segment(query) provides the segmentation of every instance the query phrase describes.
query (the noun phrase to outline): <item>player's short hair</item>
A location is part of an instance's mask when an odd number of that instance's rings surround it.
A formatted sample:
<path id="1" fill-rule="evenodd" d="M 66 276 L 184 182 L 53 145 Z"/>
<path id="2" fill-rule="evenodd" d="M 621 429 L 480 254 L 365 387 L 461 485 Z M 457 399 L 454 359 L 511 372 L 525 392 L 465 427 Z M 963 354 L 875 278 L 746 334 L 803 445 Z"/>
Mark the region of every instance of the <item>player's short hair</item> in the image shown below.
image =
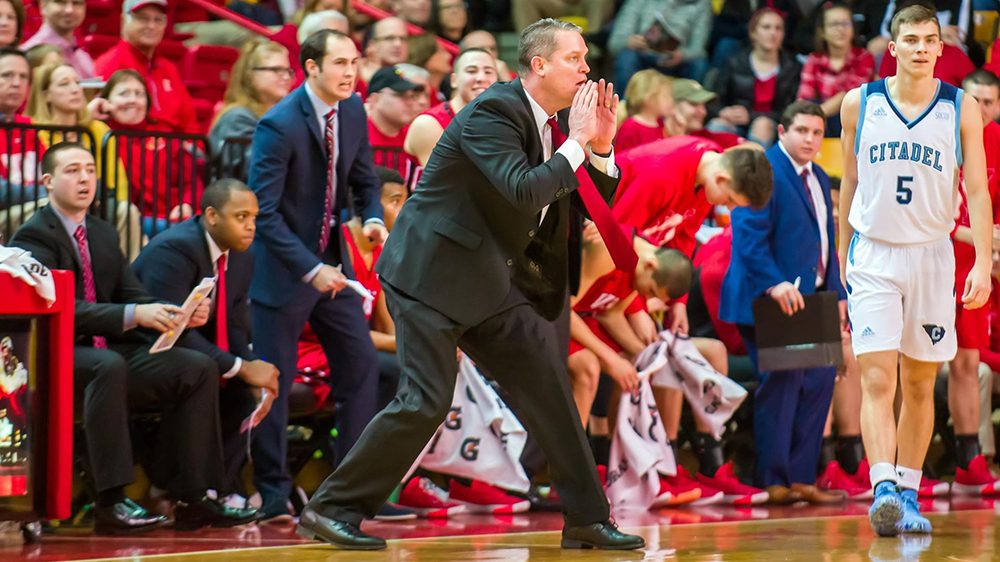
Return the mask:
<path id="1" fill-rule="evenodd" d="M 405 186 L 405 181 L 401 174 L 396 170 L 383 166 L 376 165 L 374 168 L 381 187 L 383 187 L 388 183 L 396 183 Z"/>
<path id="2" fill-rule="evenodd" d="M 998 78 L 996 74 L 988 70 L 980 68 L 975 70 L 966 76 L 962 83 L 962 87 L 967 89 L 970 84 L 974 84 L 998 88 L 1000 92 L 1000 78 Z"/>
<path id="3" fill-rule="evenodd" d="M 667 290 L 667 294 L 670 299 L 677 299 L 688 293 L 691 287 L 694 269 L 691 260 L 684 253 L 672 248 L 660 247 L 654 252 L 657 260 L 657 268 L 651 277 L 658 286 Z"/>
<path id="4" fill-rule="evenodd" d="M 797 100 L 786 107 L 782 114 L 779 122 L 786 130 L 790 128 L 794 120 L 797 115 L 807 115 L 818 116 L 825 122 L 826 116 L 819 104 L 806 100 Z"/>
<path id="5" fill-rule="evenodd" d="M 204 190 L 201 201 L 201 211 L 203 215 L 210 206 L 217 211 L 221 211 L 231 198 L 233 192 L 252 192 L 252 189 L 243 182 L 237 179 L 229 178 L 225 178 L 214 181 Z"/>
<path id="6" fill-rule="evenodd" d="M 749 200 L 751 207 L 758 209 L 766 205 L 771 196 L 773 188 L 773 179 L 771 166 L 763 151 L 750 148 L 732 148 L 722 153 L 721 163 L 731 175 L 734 191 L 744 196 Z"/>
<path id="7" fill-rule="evenodd" d="M 938 34 L 941 35 L 941 27 L 935 9 L 920 2 L 913 2 L 900 8 L 893 17 L 890 24 L 890 33 L 893 40 L 897 39 L 902 25 L 907 24 L 918 24 L 930 21 L 934 22 L 938 29 Z"/>
<path id="8" fill-rule="evenodd" d="M 88 149 L 81 144 L 76 142 L 59 142 L 46 150 L 41 161 L 41 174 L 54 174 L 57 166 L 59 155 L 63 152 L 74 149 L 78 149 L 88 153 L 92 153 Z"/>
<path id="9" fill-rule="evenodd" d="M 522 75 L 530 74 L 531 67 L 531 60 L 536 56 L 546 58 L 551 56 L 556 46 L 556 36 L 558 31 L 583 32 L 580 27 L 572 23 L 551 18 L 544 18 L 533 23 L 524 28 L 521 33 L 518 46 L 518 72 Z"/>

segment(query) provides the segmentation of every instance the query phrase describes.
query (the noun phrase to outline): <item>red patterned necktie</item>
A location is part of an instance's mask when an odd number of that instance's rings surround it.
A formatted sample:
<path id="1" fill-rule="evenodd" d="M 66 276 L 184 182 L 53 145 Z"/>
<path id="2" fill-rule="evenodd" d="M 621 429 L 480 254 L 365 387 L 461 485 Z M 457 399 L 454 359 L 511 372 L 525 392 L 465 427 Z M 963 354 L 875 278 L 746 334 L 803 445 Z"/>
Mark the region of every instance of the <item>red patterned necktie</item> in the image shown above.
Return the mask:
<path id="1" fill-rule="evenodd" d="M 77 243 L 80 257 L 84 288 L 84 298 L 86 302 L 92 303 L 96 302 L 96 287 L 88 245 L 86 234 L 86 229 L 81 223 L 74 232 L 74 237 Z M 93 336 L 93 347 L 103 349 L 107 347 L 106 340 L 103 336 Z"/>
<path id="2" fill-rule="evenodd" d="M 638 263 L 638 257 L 629 238 L 614 218 L 610 209 L 598 190 L 587 172 L 586 163 L 577 168 L 575 173 L 579 183 L 577 191 L 582 200 L 585 207 L 600 233 L 602 238 L 617 269 L 627 273 L 633 273 Z M 556 119 L 549 119 L 548 124 L 551 130 L 553 155 L 568 137 L 560 130 Z"/>
<path id="3" fill-rule="evenodd" d="M 334 119 L 337 109 L 333 108 L 325 116 L 325 123 L 324 136 L 328 159 L 326 188 L 325 192 L 323 221 L 321 226 L 320 247 L 320 253 L 325 251 L 329 242 L 331 231 L 331 223 L 336 185 L 336 176 L 335 172 L 336 160 L 334 126 Z"/>
<path id="4" fill-rule="evenodd" d="M 816 220 L 817 227 L 819 228 L 818 210 L 817 209 L 812 194 L 812 189 L 809 183 L 809 177 L 810 173 L 808 169 L 804 169 L 801 174 L 802 181 L 809 207 L 811 210 Z M 817 266 L 817 274 L 820 279 L 825 279 L 825 269 L 822 252 L 822 244 Z"/>
<path id="5" fill-rule="evenodd" d="M 217 274 L 216 307 L 216 324 L 217 332 L 216 343 L 219 348 L 224 351 L 229 351 L 228 338 L 227 313 L 226 305 L 227 301 L 226 284 L 226 264 L 227 258 L 226 254 L 221 254 L 217 261 L 218 275 Z"/>

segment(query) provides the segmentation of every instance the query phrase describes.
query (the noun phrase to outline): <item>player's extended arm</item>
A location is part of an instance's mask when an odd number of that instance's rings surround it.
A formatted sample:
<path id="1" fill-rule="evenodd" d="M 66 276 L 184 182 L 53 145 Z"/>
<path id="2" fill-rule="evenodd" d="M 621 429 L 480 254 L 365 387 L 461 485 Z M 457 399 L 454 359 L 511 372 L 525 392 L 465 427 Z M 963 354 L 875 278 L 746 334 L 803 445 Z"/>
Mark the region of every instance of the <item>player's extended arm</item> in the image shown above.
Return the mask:
<path id="1" fill-rule="evenodd" d="M 444 132 L 440 124 L 434 117 L 428 115 L 419 115 L 413 121 L 407 133 L 404 143 L 404 151 L 416 157 L 421 166 L 426 166 L 433 149 Z"/>
<path id="2" fill-rule="evenodd" d="M 841 280 L 846 288 L 846 273 L 847 257 L 850 242 L 854 235 L 854 230 L 848 219 L 857 185 L 857 163 L 855 151 L 856 135 L 856 126 L 858 118 L 860 95 L 860 89 L 855 88 L 846 94 L 841 108 L 841 117 L 842 129 L 841 138 L 843 157 L 843 176 L 840 186 L 839 215 L 839 236 L 838 253 L 840 268 Z"/>
<path id="3" fill-rule="evenodd" d="M 606 311 L 600 313 L 597 317 L 600 325 L 625 351 L 631 357 L 638 355 L 646 346 L 635 332 L 625 314 L 626 307 L 636 296 L 635 291 L 629 297 L 621 300 L 614 306 Z"/>
<path id="4" fill-rule="evenodd" d="M 989 297 L 990 287 L 993 212 L 989 192 L 987 187 L 986 162 L 983 144 L 981 112 L 975 99 L 967 95 L 962 97 L 961 120 L 961 139 L 963 168 L 973 241 L 976 252 L 976 261 L 966 280 L 962 301 L 967 309 L 974 309 L 983 306 Z"/>

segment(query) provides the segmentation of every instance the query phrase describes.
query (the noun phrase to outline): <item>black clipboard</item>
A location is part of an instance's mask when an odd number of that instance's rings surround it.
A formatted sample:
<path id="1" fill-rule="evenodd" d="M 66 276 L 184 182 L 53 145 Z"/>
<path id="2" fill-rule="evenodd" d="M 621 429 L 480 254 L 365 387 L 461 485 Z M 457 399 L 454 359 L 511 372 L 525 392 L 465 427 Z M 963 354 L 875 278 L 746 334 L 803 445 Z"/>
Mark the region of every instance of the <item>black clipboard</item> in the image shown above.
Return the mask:
<path id="1" fill-rule="evenodd" d="M 755 322 L 756 342 L 758 349 L 758 369 L 763 372 L 822 367 L 838 367 L 844 364 L 837 292 L 823 291 L 804 296 L 805 308 L 791 316 L 786 316 L 772 298 L 765 296 L 755 299 L 752 304 Z"/>

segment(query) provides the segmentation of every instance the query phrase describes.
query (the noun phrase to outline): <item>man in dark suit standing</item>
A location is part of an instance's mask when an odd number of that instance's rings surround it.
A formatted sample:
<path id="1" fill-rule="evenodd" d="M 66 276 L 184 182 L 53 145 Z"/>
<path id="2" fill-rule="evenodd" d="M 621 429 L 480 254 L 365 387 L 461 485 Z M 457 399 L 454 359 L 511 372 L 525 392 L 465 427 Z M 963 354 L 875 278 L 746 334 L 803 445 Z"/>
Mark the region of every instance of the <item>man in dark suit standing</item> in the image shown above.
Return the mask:
<path id="1" fill-rule="evenodd" d="M 835 241 L 829 176 L 811 160 L 819 150 L 825 126 L 825 114 L 817 104 L 799 100 L 785 110 L 778 128 L 779 141 L 765 153 L 774 173 L 773 195 L 762 209 L 738 208 L 732 211 L 733 247 L 731 263 L 723 284 L 720 318 L 736 323 L 755 367 L 757 359 L 752 301 L 767 294 L 790 316 L 804 307 L 803 296 L 820 291 L 836 291 L 840 300 L 842 325 L 846 318 L 846 294 L 841 283 Z M 819 504 L 841 501 L 841 497 L 819 490 L 815 485 L 822 436 L 834 390 L 835 368 L 828 367 L 761 374 L 762 382 L 754 396 L 754 432 L 758 457 L 756 471 L 757 484 L 767 489 L 772 503 L 791 503 L 800 499 Z"/>
<path id="2" fill-rule="evenodd" d="M 492 86 L 456 116 L 436 146 L 413 196 L 402 210 L 377 265 L 396 325 L 397 348 L 402 371 L 397 397 L 372 422 L 344 461 L 318 490 L 301 515 L 298 534 L 350 549 L 384 549 L 384 540 L 364 534 L 359 526 L 363 517 L 372 515 L 401 479 L 450 409 L 457 371 L 455 349 L 458 345 L 511 394 L 521 419 L 547 455 L 554 483 L 566 509 L 562 547 L 634 549 L 645 545 L 640 537 L 623 534 L 608 520 L 609 508 L 569 388 L 565 357 L 560 355 L 553 323 L 565 304 L 568 274 L 570 206 L 580 194 L 611 200 L 617 182 L 612 150 L 617 102 L 610 84 L 587 82 L 586 45 L 577 26 L 546 18 L 522 31 L 519 48 L 520 80 Z M 588 144 L 593 154 L 585 165 Z"/>
<path id="3" fill-rule="evenodd" d="M 253 247 L 255 273 L 251 286 L 254 351 L 263 359 L 275 364 L 280 372 L 278 397 L 257 431 L 253 453 L 256 486 L 262 496 L 264 519 L 290 519 L 286 505 L 292 485 L 286 465 L 288 408 L 287 397 L 295 376 L 297 341 L 308 320 L 332 365 L 333 395 L 338 401 L 338 454 L 340 458 L 353 445 L 375 413 L 378 376 L 377 358 L 363 311 L 362 298 L 352 290 L 343 290 L 352 274 L 339 224 L 345 215 L 361 215 L 364 235 L 380 244 L 388 234 L 382 220 L 379 181 L 374 171 L 363 104 L 353 91 L 357 77 L 358 51 L 349 37 L 333 30 L 320 30 L 305 40 L 299 57 L 307 80 L 263 116 L 254 134 L 248 183 L 259 198 L 258 234 Z"/>
<path id="4" fill-rule="evenodd" d="M 161 436 L 157 444 L 157 462 L 167 480 L 163 484 L 178 504 L 175 510 L 175 527 L 186 531 L 207 525 L 232 526 L 255 520 L 256 510 L 232 510 L 206 495 L 207 489 L 218 489 L 223 471 L 218 418 L 218 369 L 207 355 L 193 350 L 175 348 L 153 355 L 148 350 L 157 333 L 184 328 L 178 323 L 181 309 L 173 304 L 156 303 L 134 275 L 120 250 L 115 227 L 87 213 L 96 192 L 95 158 L 78 143 L 59 143 L 49 148 L 42 160 L 42 179 L 51 201 L 16 232 L 11 245 L 29 250 L 38 261 L 49 268 L 74 271 L 76 279 L 74 381 L 78 399 L 82 402 L 87 455 L 98 496 L 94 530 L 100 534 L 136 533 L 160 525 L 166 518 L 148 512 L 124 496 L 124 487 L 134 480 L 128 421 L 129 410 L 161 410 Z M 208 320 L 207 300 L 187 324 L 198 328 Z"/>
<path id="5" fill-rule="evenodd" d="M 241 430 L 242 421 L 254 411 L 258 400 L 262 402 L 255 423 L 265 418 L 278 392 L 278 371 L 275 366 L 254 356 L 250 349 L 250 316 L 249 291 L 253 269 L 253 258 L 247 251 L 253 241 L 258 207 L 256 196 L 242 181 L 224 178 L 213 183 L 204 191 L 201 201 L 201 215 L 189 219 L 157 236 L 145 247 L 132 266 L 139 279 L 154 297 L 181 305 L 190 293 L 205 277 L 215 277 L 217 281 L 210 318 L 204 326 L 186 332 L 176 345 L 202 352 L 215 360 L 223 381 L 220 391 L 220 416 L 224 455 L 225 478 L 219 493 L 245 493 L 240 474 L 246 455 L 246 436 Z"/>

